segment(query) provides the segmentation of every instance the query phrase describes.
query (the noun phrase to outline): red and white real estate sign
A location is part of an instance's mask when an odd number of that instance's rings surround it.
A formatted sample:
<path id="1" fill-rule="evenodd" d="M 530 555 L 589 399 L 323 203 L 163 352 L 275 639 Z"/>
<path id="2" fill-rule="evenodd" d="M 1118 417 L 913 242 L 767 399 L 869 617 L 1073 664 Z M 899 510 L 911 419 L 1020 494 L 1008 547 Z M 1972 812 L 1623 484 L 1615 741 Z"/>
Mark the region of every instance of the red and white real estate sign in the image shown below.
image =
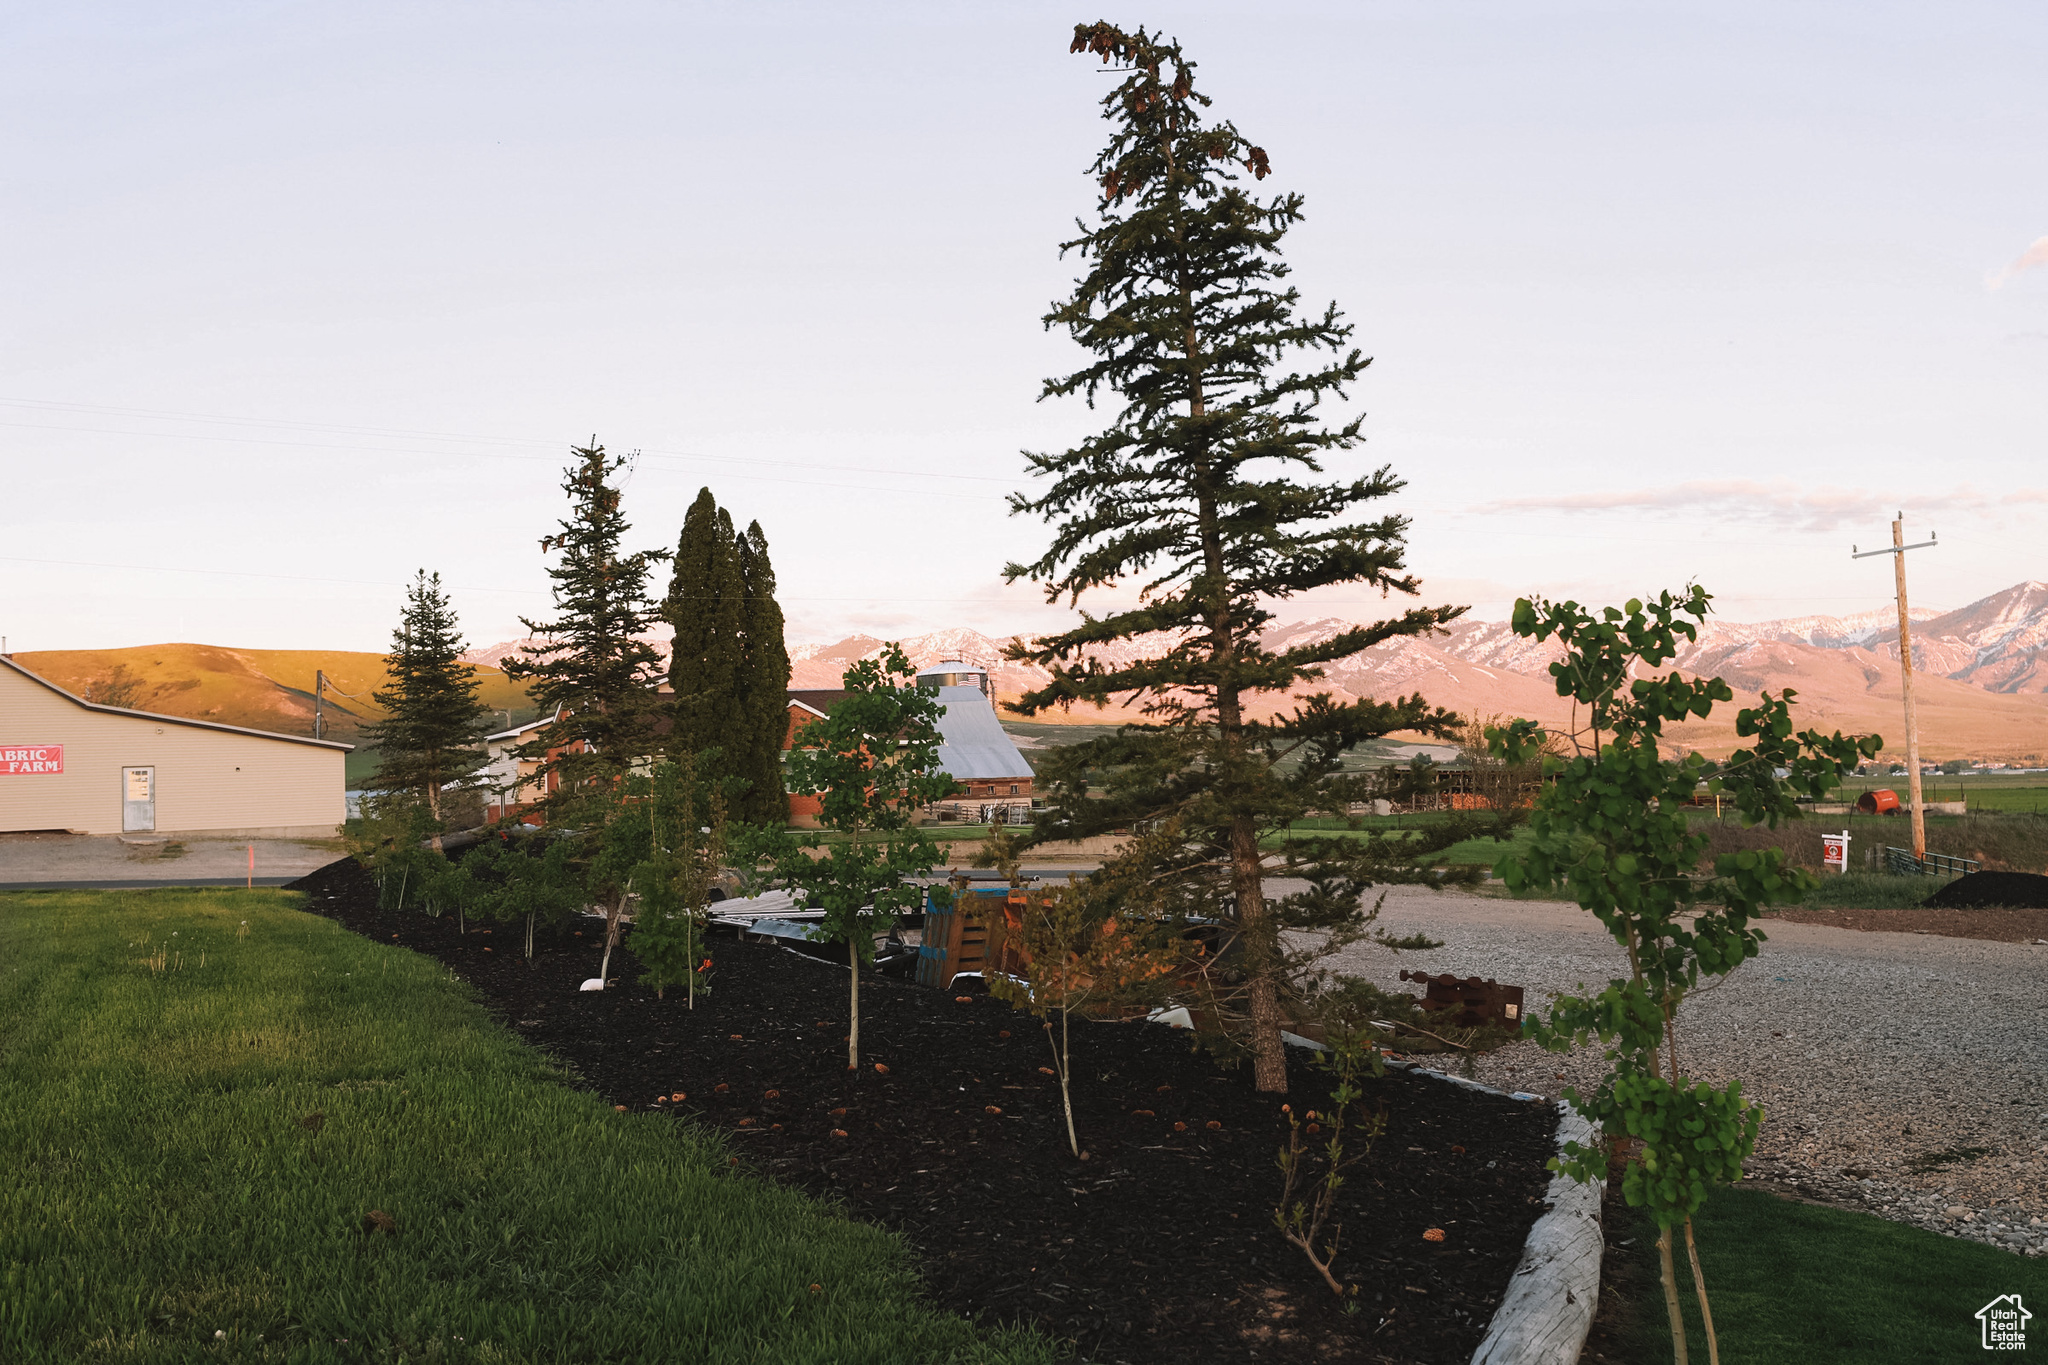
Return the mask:
<path id="1" fill-rule="evenodd" d="M 0 745 L 0 775 L 63 774 L 63 745 Z"/>

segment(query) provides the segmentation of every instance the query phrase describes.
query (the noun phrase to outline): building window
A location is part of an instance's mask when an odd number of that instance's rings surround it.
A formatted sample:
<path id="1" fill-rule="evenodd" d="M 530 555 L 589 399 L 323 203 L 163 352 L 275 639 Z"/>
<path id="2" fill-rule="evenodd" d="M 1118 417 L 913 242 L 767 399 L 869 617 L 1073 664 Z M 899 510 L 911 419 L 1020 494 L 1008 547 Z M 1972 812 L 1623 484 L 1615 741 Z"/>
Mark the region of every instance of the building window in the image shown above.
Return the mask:
<path id="1" fill-rule="evenodd" d="M 1009 794 L 1015 796 L 1019 794 L 1020 788 L 1018 784 L 1011 784 Z"/>

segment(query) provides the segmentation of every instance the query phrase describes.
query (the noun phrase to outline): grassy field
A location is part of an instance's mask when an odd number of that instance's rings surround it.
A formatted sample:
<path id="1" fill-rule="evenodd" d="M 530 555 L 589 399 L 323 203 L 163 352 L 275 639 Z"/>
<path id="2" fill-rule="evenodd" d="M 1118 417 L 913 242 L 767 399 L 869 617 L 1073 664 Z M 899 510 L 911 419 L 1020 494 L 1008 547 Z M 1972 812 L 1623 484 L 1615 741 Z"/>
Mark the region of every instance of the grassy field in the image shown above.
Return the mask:
<path id="1" fill-rule="evenodd" d="M 543 1058 L 489 1019 L 467 989 L 430 959 L 370 943 L 294 908 L 288 893 L 166 890 L 159 892 L 0 894 L 0 1278 L 0 1358 L 12 1362 L 439 1362 L 1048 1360 L 1042 1342 L 987 1336 L 922 1304 L 907 1249 L 888 1234 L 739 1172 L 718 1140 L 664 1116 L 616 1113 L 596 1096 L 568 1088 Z M 395 1234 L 374 1230 L 373 1210 L 394 1220 Z"/>
<path id="2" fill-rule="evenodd" d="M 1427 812 L 1410 815 L 1357 816 L 1357 830 L 1350 829 L 1351 820 L 1337 817 L 1313 817 L 1295 823 L 1290 829 L 1306 834 L 1333 834 L 1360 837 L 1373 833 L 1405 834 L 1441 822 L 1443 816 Z M 1502 856 L 1525 847 L 1530 836 L 1527 827 L 1516 829 L 1510 841 L 1503 842 L 1492 838 L 1465 839 L 1431 856 L 1431 863 L 1481 865 L 1491 868 Z M 1266 847 L 1277 847 L 1280 841 L 1278 836 L 1268 836 Z"/>
<path id="3" fill-rule="evenodd" d="M 381 764 L 381 753 L 378 749 L 359 746 L 344 756 L 346 786 L 350 789 L 360 789 L 366 785 Z"/>
<path id="4" fill-rule="evenodd" d="M 1852 872 L 1839 875 L 1823 875 L 1819 886 L 1800 903 L 1807 906 L 1870 909 L 1900 909 L 1918 907 L 1931 895 L 1946 885 L 1949 879 L 1941 877 L 1892 876 L 1881 873 Z"/>
<path id="5" fill-rule="evenodd" d="M 1722 1360 L 1757 1365 L 1915 1365 L 1985 1358 L 1975 1313 L 1998 1295 L 2017 1293 L 2036 1314 L 2029 1344 L 2048 1341 L 2038 1303 L 2048 1303 L 2048 1263 L 1858 1213 L 1782 1200 L 1766 1192 L 1739 1189 L 1716 1191 L 1694 1223 L 1711 1302 Z M 1654 1223 L 1643 1217 L 1637 1222 L 1631 1274 L 1635 1348 L 1626 1358 L 1649 1365 L 1673 1360 L 1667 1315 L 1657 1279 Z M 1677 1248 L 1680 1293 L 1687 1312 L 1691 1360 L 1706 1361 L 1705 1340 L 1685 1262 L 1682 1235 Z"/>
<path id="6" fill-rule="evenodd" d="M 1923 799 L 1929 802 L 1965 800 L 1970 810 L 2048 813 L 2048 772 L 1970 774 L 1965 776 L 1932 776 L 1923 778 Z M 1904 774 L 1859 776 L 1848 779 L 1834 795 L 1834 799 L 1851 802 L 1867 790 L 1888 789 L 1895 791 L 1903 801 L 1907 798 L 1908 780 Z"/>

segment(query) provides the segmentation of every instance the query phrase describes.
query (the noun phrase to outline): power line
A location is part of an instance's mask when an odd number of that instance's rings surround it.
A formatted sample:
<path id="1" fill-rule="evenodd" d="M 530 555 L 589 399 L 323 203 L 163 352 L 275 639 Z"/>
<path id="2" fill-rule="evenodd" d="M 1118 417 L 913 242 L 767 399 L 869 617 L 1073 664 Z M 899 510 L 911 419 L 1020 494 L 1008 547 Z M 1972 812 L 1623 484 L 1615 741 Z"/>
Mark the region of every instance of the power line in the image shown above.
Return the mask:
<path id="1" fill-rule="evenodd" d="M 506 446 L 534 446 L 558 453 L 561 443 L 539 438 L 427 432 L 336 424 L 179 413 L 0 398 L 0 407 L 18 407 L 37 411 L 98 413 L 137 418 L 324 433 L 380 439 L 406 439 Z M 684 462 L 703 461 L 901 477 L 1018 485 L 1023 476 L 983 475 L 931 470 L 890 469 L 682 451 L 640 449 L 637 453 L 643 459 Z M 139 431 L 48 423 L 0 422 L 2 427 L 162 439 L 211 440 L 359 453 L 360 447 L 198 433 Z M 446 455 L 517 459 L 541 462 L 557 460 L 560 454 L 511 455 L 486 452 L 444 452 L 378 448 L 365 453 Z"/>

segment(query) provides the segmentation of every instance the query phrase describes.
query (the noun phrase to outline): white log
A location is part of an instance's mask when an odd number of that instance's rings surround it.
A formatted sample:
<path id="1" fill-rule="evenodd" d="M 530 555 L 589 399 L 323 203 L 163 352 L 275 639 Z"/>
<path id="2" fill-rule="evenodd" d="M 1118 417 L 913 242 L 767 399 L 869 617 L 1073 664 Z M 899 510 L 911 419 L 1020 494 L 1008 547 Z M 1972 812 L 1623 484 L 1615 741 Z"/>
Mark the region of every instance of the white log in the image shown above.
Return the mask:
<path id="1" fill-rule="evenodd" d="M 1603 1183 L 1583 1184 L 1561 1174 L 1553 1177 L 1546 1195 L 1550 1208 L 1532 1226 L 1521 1260 L 1472 1365 L 1574 1365 L 1581 1354 L 1597 1305 L 1604 1241 L 1600 1220 Z M 1599 1134 L 1590 1122 L 1560 1100 L 1556 1144 L 1560 1154 L 1569 1140 L 1596 1146 Z"/>

